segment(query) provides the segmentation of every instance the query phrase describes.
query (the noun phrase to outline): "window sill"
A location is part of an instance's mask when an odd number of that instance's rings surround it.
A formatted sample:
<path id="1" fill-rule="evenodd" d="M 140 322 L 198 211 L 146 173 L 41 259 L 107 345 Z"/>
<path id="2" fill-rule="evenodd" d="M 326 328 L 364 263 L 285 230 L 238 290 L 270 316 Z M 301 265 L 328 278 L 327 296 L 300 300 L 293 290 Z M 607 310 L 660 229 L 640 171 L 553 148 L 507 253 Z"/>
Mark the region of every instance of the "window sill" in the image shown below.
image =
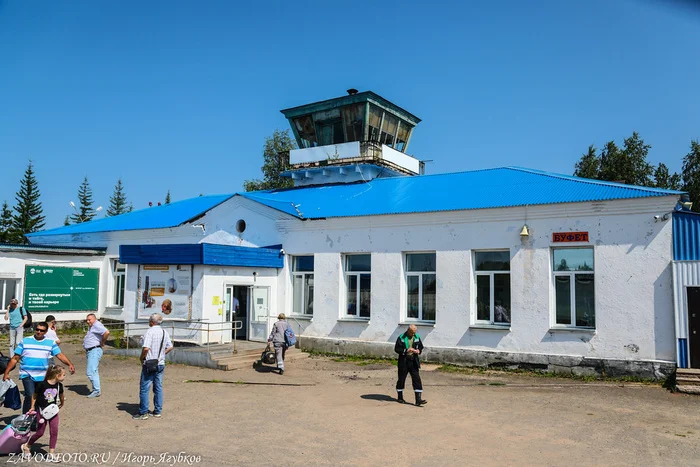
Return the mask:
<path id="1" fill-rule="evenodd" d="M 400 326 L 411 325 L 430 327 L 434 327 L 435 325 L 435 321 L 426 321 L 413 320 L 409 321 L 403 321 L 399 323 Z"/>
<path id="2" fill-rule="evenodd" d="M 288 315 L 287 318 L 290 319 L 294 319 L 304 321 L 312 321 L 313 317 L 313 315 Z"/>
<path id="3" fill-rule="evenodd" d="M 336 320 L 339 322 L 354 322 L 365 323 L 369 323 L 370 319 L 371 318 L 359 318 L 347 317 L 343 317 Z"/>
<path id="4" fill-rule="evenodd" d="M 510 332 L 510 325 L 482 324 L 474 324 L 469 326 L 470 329 L 488 330 L 499 331 L 503 331 Z"/>
<path id="5" fill-rule="evenodd" d="M 575 332 L 588 333 L 592 334 L 596 333 L 596 329 L 594 328 L 572 327 L 553 327 L 549 329 L 550 334 L 552 332 L 561 332 L 559 331 L 568 332 Z"/>
<path id="6" fill-rule="evenodd" d="M 120 313 L 123 311 L 123 307 L 121 306 L 117 306 L 113 305 L 111 306 L 107 306 L 104 311 L 107 313 Z"/>

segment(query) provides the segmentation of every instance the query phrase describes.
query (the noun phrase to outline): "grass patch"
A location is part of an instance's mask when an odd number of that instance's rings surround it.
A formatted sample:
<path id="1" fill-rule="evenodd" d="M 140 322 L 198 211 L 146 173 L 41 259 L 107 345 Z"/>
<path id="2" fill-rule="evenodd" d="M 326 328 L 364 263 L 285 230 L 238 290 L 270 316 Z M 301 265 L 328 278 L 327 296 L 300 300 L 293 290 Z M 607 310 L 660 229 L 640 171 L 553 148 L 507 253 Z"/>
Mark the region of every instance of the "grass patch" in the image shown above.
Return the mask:
<path id="1" fill-rule="evenodd" d="M 445 364 L 437 368 L 437 371 L 452 373 L 472 375 L 500 374 L 504 373 L 535 377 L 548 378 L 558 378 L 569 379 L 586 382 L 604 381 L 609 382 L 620 382 L 639 383 L 651 385 L 663 385 L 665 382 L 632 376 L 611 377 L 596 375 L 582 375 L 555 373 L 550 371 L 527 369 L 472 367 L 465 367 L 449 364 Z"/>
<path id="2" fill-rule="evenodd" d="M 396 359 L 384 358 L 360 355 L 341 355 L 325 352 L 312 351 L 308 353 L 310 357 L 316 357 L 331 358 L 333 362 L 353 363 L 359 366 L 365 366 L 373 364 L 381 364 L 397 366 L 398 362 Z"/>

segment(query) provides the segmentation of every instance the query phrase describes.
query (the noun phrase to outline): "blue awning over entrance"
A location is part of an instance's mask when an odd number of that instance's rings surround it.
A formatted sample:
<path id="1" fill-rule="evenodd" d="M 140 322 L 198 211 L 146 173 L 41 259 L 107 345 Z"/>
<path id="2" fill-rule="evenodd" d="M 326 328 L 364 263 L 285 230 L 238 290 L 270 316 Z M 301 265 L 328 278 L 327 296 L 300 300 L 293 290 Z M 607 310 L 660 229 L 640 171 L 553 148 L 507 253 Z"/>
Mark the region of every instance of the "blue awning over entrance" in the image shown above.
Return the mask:
<path id="1" fill-rule="evenodd" d="M 147 245 L 120 245 L 119 252 L 119 262 L 123 264 L 160 264 L 174 265 L 178 264 L 257 267 L 282 268 L 284 263 L 281 248 L 259 248 L 200 243 L 198 244 L 169 244 Z"/>

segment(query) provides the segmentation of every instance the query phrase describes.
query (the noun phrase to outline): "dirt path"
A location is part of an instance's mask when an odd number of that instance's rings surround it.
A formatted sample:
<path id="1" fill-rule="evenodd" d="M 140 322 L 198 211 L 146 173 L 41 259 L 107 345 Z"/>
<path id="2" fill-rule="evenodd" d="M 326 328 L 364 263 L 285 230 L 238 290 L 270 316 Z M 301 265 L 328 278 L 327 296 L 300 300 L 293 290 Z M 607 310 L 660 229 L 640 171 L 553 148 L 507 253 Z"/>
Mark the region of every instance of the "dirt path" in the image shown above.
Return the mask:
<path id="1" fill-rule="evenodd" d="M 573 380 L 507 375 L 471 375 L 444 373 L 427 366 L 422 372 L 428 405 L 421 408 L 394 402 L 395 367 L 381 364 L 362 366 L 320 358 L 309 358 L 290 363 L 284 376 L 250 368 L 228 372 L 175 365 L 166 367 L 164 416 L 160 419 L 131 420 L 138 409 L 139 365 L 137 359 L 104 356 L 101 366 L 103 396 L 94 400 L 83 397 L 88 393 L 84 354 L 76 342 L 61 346 L 79 370 L 66 379 L 67 399 L 61 414 L 59 452 L 81 454 L 63 465 L 189 465 L 270 465 L 275 464 L 298 465 L 527 465 L 700 465 L 700 397 L 672 394 L 659 387 L 635 384 L 583 383 Z M 184 382 L 188 380 L 218 380 L 239 384 Z M 1 409 L 6 424 L 17 412 Z M 38 444 L 48 449 L 48 433 Z M 167 458 L 182 452 L 191 458 Z"/>

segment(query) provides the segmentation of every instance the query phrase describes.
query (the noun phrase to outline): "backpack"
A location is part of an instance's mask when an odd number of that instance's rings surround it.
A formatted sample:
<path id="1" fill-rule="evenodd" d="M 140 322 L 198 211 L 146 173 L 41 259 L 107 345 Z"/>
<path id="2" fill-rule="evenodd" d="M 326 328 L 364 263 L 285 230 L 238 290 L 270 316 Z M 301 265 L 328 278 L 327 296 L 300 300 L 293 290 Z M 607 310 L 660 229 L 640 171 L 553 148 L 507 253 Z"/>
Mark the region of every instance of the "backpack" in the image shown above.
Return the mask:
<path id="1" fill-rule="evenodd" d="M 295 345 L 297 341 L 296 337 L 292 330 L 291 326 L 288 325 L 288 326 L 284 333 L 285 341 L 287 347 L 290 347 Z"/>
<path id="2" fill-rule="evenodd" d="M 30 312 L 22 307 L 20 307 L 20 313 L 22 317 L 26 316 L 27 319 L 24 325 L 24 329 L 27 329 L 32 328 L 33 325 L 32 316 Z M 24 314 L 21 313 L 24 311 Z"/>

